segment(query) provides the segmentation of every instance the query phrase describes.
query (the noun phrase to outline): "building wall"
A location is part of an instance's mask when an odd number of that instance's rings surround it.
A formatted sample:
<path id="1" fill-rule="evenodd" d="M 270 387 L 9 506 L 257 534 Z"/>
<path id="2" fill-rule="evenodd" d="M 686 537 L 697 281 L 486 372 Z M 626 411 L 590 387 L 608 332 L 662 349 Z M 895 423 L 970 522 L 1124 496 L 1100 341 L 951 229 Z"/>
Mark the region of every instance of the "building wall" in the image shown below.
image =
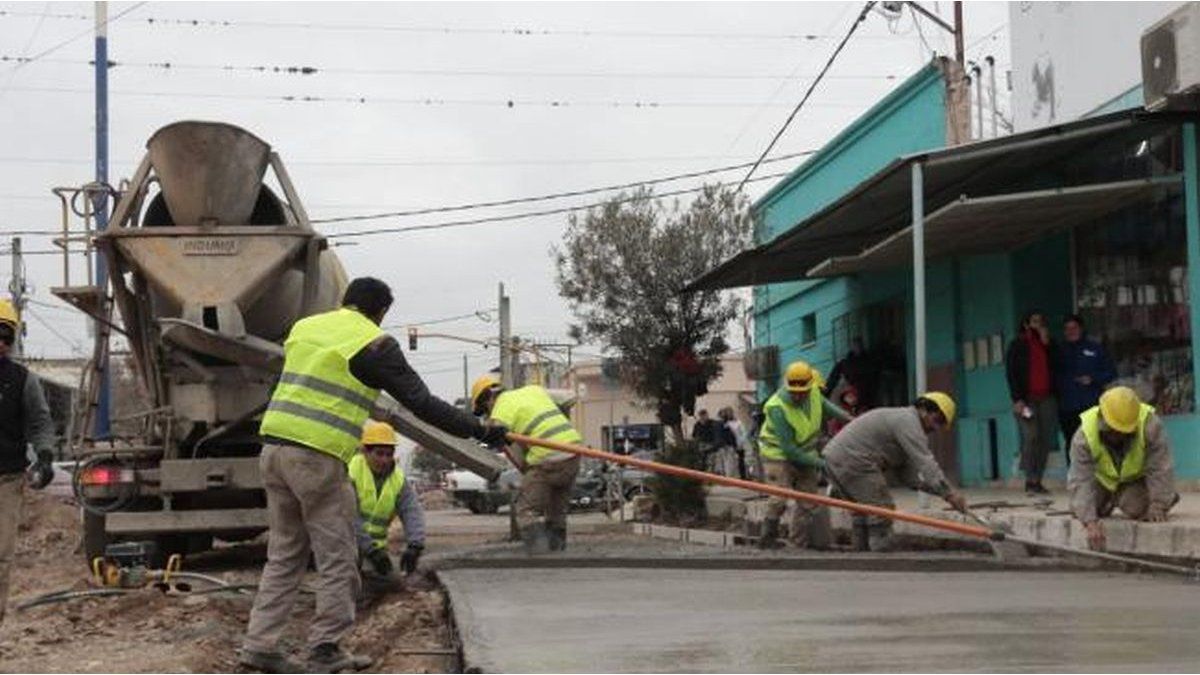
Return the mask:
<path id="1" fill-rule="evenodd" d="M 572 420 L 588 445 L 594 447 L 602 447 L 604 437 L 603 428 L 612 425 L 641 424 L 658 424 L 656 411 L 651 403 L 641 400 L 632 390 L 604 377 L 598 362 L 577 364 L 570 372 L 568 384 L 576 393 L 576 402 L 572 410 Z M 727 357 L 722 360 L 723 372 L 710 386 L 708 394 L 697 399 L 696 410 L 707 409 L 713 418 L 722 407 L 733 407 L 744 423 L 749 423 L 744 404 L 753 394 L 753 386 L 744 373 L 741 355 Z M 690 431 L 694 418 L 685 418 L 684 429 Z"/>

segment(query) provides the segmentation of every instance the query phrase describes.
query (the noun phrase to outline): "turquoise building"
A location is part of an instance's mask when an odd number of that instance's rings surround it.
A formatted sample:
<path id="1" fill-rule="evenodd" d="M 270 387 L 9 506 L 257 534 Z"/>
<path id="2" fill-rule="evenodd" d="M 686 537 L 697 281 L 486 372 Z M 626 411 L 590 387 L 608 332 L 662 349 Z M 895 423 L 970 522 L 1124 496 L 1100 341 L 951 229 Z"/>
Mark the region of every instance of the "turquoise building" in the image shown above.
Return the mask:
<path id="1" fill-rule="evenodd" d="M 951 64 L 937 59 L 894 90 L 754 203 L 757 247 L 735 257 L 692 284 L 691 289 L 754 286 L 755 347 L 779 352 L 773 370 L 802 358 L 827 374 L 858 337 L 884 365 L 880 394 L 883 403 L 904 404 L 920 387 L 949 391 L 960 404 L 955 433 L 936 449 L 940 460 L 963 485 L 974 485 L 1018 477 L 1019 440 L 1005 378 L 1004 353 L 1022 314 L 1034 308 L 1046 314 L 1057 334 L 1067 313 L 1082 314 L 1092 336 L 1103 341 L 1116 361 L 1120 377 L 1158 407 L 1174 444 L 1179 477 L 1200 479 L 1195 353 L 1200 317 L 1190 310 L 1190 297 L 1200 295 L 1200 207 L 1198 200 L 1196 113 L 1154 113 L 1128 108 L 1016 135 L 948 147 L 964 108 L 952 105 Z M 1054 454 L 1048 476 L 1065 475 L 1062 453 Z M 766 397 L 778 381 L 759 380 L 759 396 Z"/>

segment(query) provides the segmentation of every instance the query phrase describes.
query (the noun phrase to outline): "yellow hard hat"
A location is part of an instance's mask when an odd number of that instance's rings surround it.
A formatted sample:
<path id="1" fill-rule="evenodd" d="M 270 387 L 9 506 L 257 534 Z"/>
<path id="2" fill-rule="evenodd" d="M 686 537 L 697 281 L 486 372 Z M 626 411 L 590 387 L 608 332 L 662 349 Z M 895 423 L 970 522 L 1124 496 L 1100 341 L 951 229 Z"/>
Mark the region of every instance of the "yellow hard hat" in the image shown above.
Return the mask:
<path id="1" fill-rule="evenodd" d="M 9 300 L 0 299 L 0 322 L 8 323 L 15 327 L 19 327 L 20 321 L 17 311 Z"/>
<path id="2" fill-rule="evenodd" d="M 795 361 L 788 365 L 785 374 L 786 389 L 791 392 L 805 392 L 810 390 L 814 385 L 821 386 L 823 381 L 820 375 L 811 365 L 804 361 Z"/>
<path id="3" fill-rule="evenodd" d="M 1107 390 L 1099 397 L 1099 405 L 1101 414 L 1106 425 L 1117 432 L 1128 434 L 1134 432 L 1137 427 L 1141 404 L 1139 397 L 1133 389 L 1123 386 L 1118 386 Z"/>
<path id="4" fill-rule="evenodd" d="M 920 398 L 925 399 L 934 403 L 945 418 L 948 427 L 953 424 L 956 414 L 956 405 L 953 399 L 948 395 L 942 392 L 935 391 L 931 391 L 923 394 Z"/>
<path id="5" fill-rule="evenodd" d="M 476 379 L 471 388 L 471 401 L 472 409 L 478 412 L 479 408 L 479 402 L 481 395 L 492 388 L 502 386 L 500 381 L 494 374 L 486 374 Z"/>
<path id="6" fill-rule="evenodd" d="M 396 434 L 392 426 L 385 422 L 369 420 L 364 424 L 361 440 L 362 446 L 386 445 L 391 446 L 395 446 L 397 442 L 396 438 Z"/>

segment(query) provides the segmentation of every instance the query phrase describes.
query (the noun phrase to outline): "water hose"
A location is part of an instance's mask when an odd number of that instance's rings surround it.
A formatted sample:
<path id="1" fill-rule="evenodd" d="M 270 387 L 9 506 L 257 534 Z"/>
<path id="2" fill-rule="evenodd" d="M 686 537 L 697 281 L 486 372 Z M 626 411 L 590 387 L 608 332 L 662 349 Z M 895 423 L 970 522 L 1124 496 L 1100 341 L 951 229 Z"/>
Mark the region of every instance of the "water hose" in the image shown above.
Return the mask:
<path id="1" fill-rule="evenodd" d="M 22 611 L 36 606 L 89 597 L 124 595 L 138 589 L 102 588 L 77 591 L 60 591 L 44 594 L 18 604 L 15 610 Z"/>

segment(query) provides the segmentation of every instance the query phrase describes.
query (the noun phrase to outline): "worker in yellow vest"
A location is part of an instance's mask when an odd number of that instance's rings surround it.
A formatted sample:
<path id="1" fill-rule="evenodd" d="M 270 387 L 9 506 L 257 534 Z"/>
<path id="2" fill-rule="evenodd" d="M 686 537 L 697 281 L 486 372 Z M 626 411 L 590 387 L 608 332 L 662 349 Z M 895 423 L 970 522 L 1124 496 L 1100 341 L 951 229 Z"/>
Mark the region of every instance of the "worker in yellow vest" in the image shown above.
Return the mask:
<path id="1" fill-rule="evenodd" d="M 805 361 L 795 361 L 786 368 L 784 385 L 763 404 L 765 419 L 758 438 L 758 449 L 763 468 L 764 482 L 771 485 L 808 492 L 817 492 L 820 469 L 823 465 L 818 446 L 825 419 L 829 416 L 842 420 L 849 420 L 851 416 L 823 396 L 821 389 L 822 381 L 819 373 Z M 829 542 L 827 513 L 815 505 L 795 501 L 788 532 L 789 540 L 797 547 L 827 547 Z M 759 544 L 763 548 L 773 548 L 783 545 L 779 542 L 780 520 L 790 501 L 773 495 L 768 502 Z"/>
<path id="2" fill-rule="evenodd" d="M 1085 526 L 1089 547 L 1102 551 L 1107 544 L 1101 520 L 1118 508 L 1131 519 L 1154 522 L 1165 521 L 1169 510 L 1179 501 L 1174 480 L 1172 451 L 1162 423 L 1152 406 L 1140 401 L 1135 391 L 1129 387 L 1119 386 L 1107 390 L 1100 396 L 1098 405 L 1080 414 L 1081 424 L 1070 443 L 1071 464 L 1068 475 L 1072 513 Z"/>
<path id="3" fill-rule="evenodd" d="M 362 429 L 382 388 L 423 420 L 457 437 L 473 437 L 492 445 L 501 443 L 507 431 L 501 425 L 487 425 L 465 412 L 433 396 L 407 362 L 396 340 L 379 328 L 394 299 L 386 283 L 370 277 L 354 279 L 346 289 L 341 308 L 302 319 L 293 326 L 285 342 L 283 369 L 258 431 L 264 442 L 259 464 L 268 508 L 268 559 L 263 569 L 239 659 L 242 665 L 265 672 L 300 672 L 301 667 L 280 653 L 278 645 L 292 608 L 311 553 L 315 555 L 320 580 L 309 638 L 308 672 L 337 672 L 368 667 L 371 659 L 345 654 L 338 644 L 353 625 L 359 581 L 358 552 L 354 523 L 359 509 L 346 467 L 357 452 Z"/>
<path id="4" fill-rule="evenodd" d="M 578 456 L 534 445 L 511 444 L 509 456 L 523 476 L 515 507 L 517 525 L 527 550 L 532 553 L 563 550 L 566 546 L 567 514 L 571 492 L 580 464 Z M 568 443 L 582 443 L 582 438 L 551 396 L 543 387 L 532 385 L 505 391 L 496 376 L 486 375 L 476 379 L 471 392 L 472 405 L 477 415 L 485 415 L 516 433 L 537 438 Z"/>
<path id="5" fill-rule="evenodd" d="M 424 512 L 417 494 L 403 472 L 395 463 L 396 433 L 390 425 L 384 422 L 369 420 L 364 426 L 362 437 L 362 450 L 352 458 L 349 464 L 349 474 L 355 488 L 358 504 L 358 538 L 360 555 L 380 577 L 391 577 L 394 569 L 388 549 L 388 531 L 393 518 L 398 516 L 403 526 L 407 546 L 400 558 L 400 569 L 406 575 L 414 572 L 425 546 L 425 523 Z"/>

